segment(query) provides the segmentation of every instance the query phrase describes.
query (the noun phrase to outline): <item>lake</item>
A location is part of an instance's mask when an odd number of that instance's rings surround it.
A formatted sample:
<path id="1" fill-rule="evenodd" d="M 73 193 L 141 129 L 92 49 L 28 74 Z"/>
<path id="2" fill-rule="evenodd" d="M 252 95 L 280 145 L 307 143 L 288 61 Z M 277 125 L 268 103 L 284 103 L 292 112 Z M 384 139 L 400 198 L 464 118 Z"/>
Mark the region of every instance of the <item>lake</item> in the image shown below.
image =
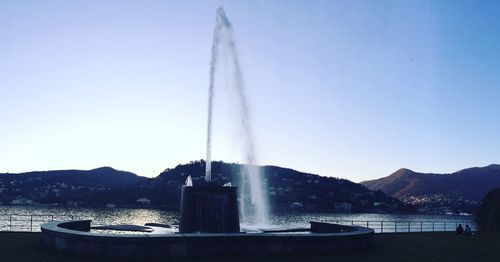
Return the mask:
<path id="1" fill-rule="evenodd" d="M 107 208 L 56 207 L 52 206 L 0 206 L 0 231 L 40 231 L 40 224 L 51 221 L 77 219 L 93 219 L 92 225 L 123 224 L 130 224 L 143 225 L 149 222 L 171 224 L 176 224 L 179 219 L 179 212 L 156 209 Z M 347 224 L 351 224 L 371 227 L 377 232 L 408 232 L 431 231 L 453 231 L 458 223 L 469 224 L 474 230 L 473 216 L 432 215 L 414 214 L 392 214 L 358 213 L 341 214 L 337 213 L 295 213 L 280 213 L 271 215 L 270 224 L 279 226 L 296 227 L 308 227 L 310 221 L 326 221 Z"/>

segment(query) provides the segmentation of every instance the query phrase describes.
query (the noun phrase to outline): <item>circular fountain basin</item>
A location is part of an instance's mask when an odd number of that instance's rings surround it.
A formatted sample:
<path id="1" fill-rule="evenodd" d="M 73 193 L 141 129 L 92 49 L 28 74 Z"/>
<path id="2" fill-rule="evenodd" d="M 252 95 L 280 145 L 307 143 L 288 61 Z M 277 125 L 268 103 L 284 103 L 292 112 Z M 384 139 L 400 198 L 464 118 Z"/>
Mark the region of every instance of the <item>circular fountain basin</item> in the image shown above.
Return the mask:
<path id="1" fill-rule="evenodd" d="M 368 246 L 371 241 L 374 231 L 368 228 L 355 226 L 341 226 L 333 224 L 329 224 L 338 229 L 336 233 L 326 232 L 330 230 L 328 226 L 320 226 L 317 230 L 297 229 L 273 230 L 264 232 L 252 233 L 177 233 L 171 228 L 159 226 L 146 226 L 148 232 L 134 231 L 127 234 L 122 232 L 118 234 L 112 233 L 113 229 L 101 232 L 91 231 L 91 220 L 82 220 L 80 221 L 56 222 L 46 223 L 41 226 L 43 243 L 60 251 L 77 254 L 88 255 L 131 257 L 143 258 L 182 257 L 245 256 L 252 255 L 256 256 L 267 255 L 308 255 L 329 254 L 362 249 Z"/>

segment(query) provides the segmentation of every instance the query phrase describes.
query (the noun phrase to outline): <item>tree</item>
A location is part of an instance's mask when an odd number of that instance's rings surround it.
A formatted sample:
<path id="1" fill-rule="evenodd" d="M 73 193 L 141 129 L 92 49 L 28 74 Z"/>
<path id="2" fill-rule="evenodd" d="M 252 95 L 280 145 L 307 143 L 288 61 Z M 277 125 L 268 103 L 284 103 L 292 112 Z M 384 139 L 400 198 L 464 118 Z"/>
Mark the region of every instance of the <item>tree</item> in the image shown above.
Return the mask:
<path id="1" fill-rule="evenodd" d="M 492 190 L 486 194 L 479 207 L 476 213 L 475 221 L 480 231 L 500 233 L 500 188 Z"/>

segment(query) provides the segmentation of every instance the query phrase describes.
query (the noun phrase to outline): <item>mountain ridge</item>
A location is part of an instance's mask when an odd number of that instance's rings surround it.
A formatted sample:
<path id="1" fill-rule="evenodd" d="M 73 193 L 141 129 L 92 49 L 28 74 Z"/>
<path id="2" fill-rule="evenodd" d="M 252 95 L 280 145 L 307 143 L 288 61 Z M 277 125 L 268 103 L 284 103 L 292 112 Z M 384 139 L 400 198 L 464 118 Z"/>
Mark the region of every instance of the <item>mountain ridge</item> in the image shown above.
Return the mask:
<path id="1" fill-rule="evenodd" d="M 29 172 L 22 175 L 0 175 L 0 202 L 5 203 L 11 203 L 22 204 L 26 202 L 47 204 L 56 203 L 62 205 L 97 206 L 105 206 L 109 204 L 116 206 L 135 206 L 145 204 L 152 207 L 162 207 L 175 210 L 179 209 L 181 190 L 188 176 L 192 177 L 193 185 L 199 183 L 204 180 L 205 168 L 205 161 L 198 160 L 166 169 L 155 178 L 144 178 L 128 172 L 118 171 L 108 167 L 98 168 L 86 171 L 76 170 L 65 170 L 41 172 Z M 379 191 L 372 191 L 361 185 L 345 179 L 326 177 L 299 171 L 289 168 L 272 165 L 258 166 L 265 175 L 269 200 L 275 210 L 285 210 L 336 211 L 335 203 L 348 203 L 349 211 L 358 212 L 375 212 L 404 211 L 410 208 L 394 198 L 390 197 Z M 244 165 L 219 161 L 213 161 L 212 166 L 212 178 L 214 182 L 221 184 L 231 183 L 237 187 L 240 183 L 239 179 Z M 101 181 L 107 172 L 126 174 L 132 174 L 136 181 L 119 185 Z M 91 172 L 93 176 L 78 176 L 83 172 Z M 87 182 L 71 180 L 71 177 L 77 177 Z M 86 178 L 92 178 L 90 183 Z M 64 180 L 60 175 L 65 174 Z M 9 181 L 9 177 L 15 179 Z"/>
<path id="2" fill-rule="evenodd" d="M 118 170 L 108 166 L 105 166 L 87 170 L 75 169 L 45 170 L 47 171 L 31 171 L 19 173 L 0 173 L 0 178 L 4 178 L 8 176 L 14 176 L 23 177 L 53 179 L 55 178 L 63 180 L 58 182 L 63 182 L 67 179 L 70 178 L 78 180 L 78 176 L 87 176 L 85 179 L 88 179 L 90 175 L 92 181 L 99 184 L 108 185 L 116 185 L 125 184 L 137 181 L 145 178 L 137 175 L 131 172 L 127 171 Z"/>
<path id="3" fill-rule="evenodd" d="M 476 204 L 481 200 L 488 191 L 496 187 L 500 187 L 500 165 L 496 164 L 491 164 L 487 166 L 466 168 L 452 173 L 445 174 L 433 173 L 423 173 L 412 171 L 408 169 L 401 169 L 385 177 L 373 180 L 363 181 L 361 184 L 372 190 L 380 190 L 389 195 L 395 197 L 408 203 L 416 204 L 426 202 L 439 201 L 445 204 L 449 204 L 453 201 L 462 201 L 463 203 Z"/>

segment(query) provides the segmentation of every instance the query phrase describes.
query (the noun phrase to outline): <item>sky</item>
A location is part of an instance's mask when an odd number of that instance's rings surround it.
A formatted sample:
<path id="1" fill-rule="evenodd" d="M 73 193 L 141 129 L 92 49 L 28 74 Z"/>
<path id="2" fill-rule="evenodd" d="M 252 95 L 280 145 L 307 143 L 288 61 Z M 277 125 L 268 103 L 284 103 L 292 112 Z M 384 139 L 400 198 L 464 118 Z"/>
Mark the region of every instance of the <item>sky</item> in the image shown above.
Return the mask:
<path id="1" fill-rule="evenodd" d="M 468 167 L 500 163 L 500 15 L 500 3 L 496 1 L 163 1 L 16 1 L 0 0 L 0 172 L 22 172 L 35 170 L 86 169 L 109 166 L 152 178 L 167 168 L 205 158 L 206 150 L 207 95 L 211 44 L 217 6 L 223 6 L 233 26 L 249 101 L 259 164 L 283 166 L 320 175 L 345 178 L 356 182 L 386 176 L 403 167 L 422 172 L 450 173 Z M 238 133 L 234 129 L 239 121 L 227 113 L 234 110 L 230 94 L 231 85 L 216 85 L 212 159 L 243 163 Z"/>

